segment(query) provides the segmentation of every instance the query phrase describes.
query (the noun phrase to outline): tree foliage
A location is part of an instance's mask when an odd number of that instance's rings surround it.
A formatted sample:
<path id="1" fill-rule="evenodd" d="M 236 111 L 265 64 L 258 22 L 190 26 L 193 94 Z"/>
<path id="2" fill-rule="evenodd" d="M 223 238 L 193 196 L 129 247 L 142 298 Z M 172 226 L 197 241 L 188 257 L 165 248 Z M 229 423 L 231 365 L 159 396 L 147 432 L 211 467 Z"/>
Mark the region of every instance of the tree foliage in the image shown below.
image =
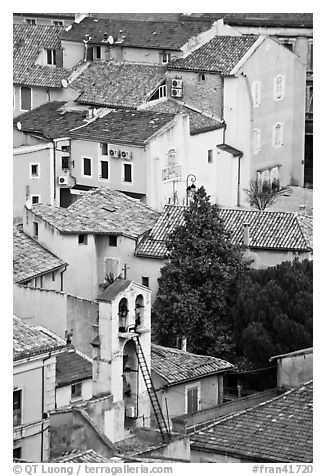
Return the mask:
<path id="1" fill-rule="evenodd" d="M 285 188 L 279 189 L 278 185 L 274 187 L 271 187 L 258 184 L 260 183 L 256 180 L 251 180 L 249 189 L 245 190 L 248 196 L 249 200 L 250 206 L 259 210 L 264 210 L 274 203 L 275 199 L 279 196 L 282 195 L 289 190 Z"/>
<path id="2" fill-rule="evenodd" d="M 229 356 L 232 349 L 231 333 L 229 315 L 229 303 L 232 292 L 239 275 L 244 268 L 241 250 L 233 245 L 220 217 L 218 206 L 210 203 L 209 198 L 202 186 L 195 194 L 192 202 L 184 214 L 185 223 L 174 230 L 167 245 L 169 256 L 169 263 L 161 269 L 158 294 L 153 309 L 153 328 L 156 339 L 163 345 L 175 346 L 177 336 L 185 336 L 187 340 L 187 347 L 189 351 L 223 357 Z"/>
<path id="3" fill-rule="evenodd" d="M 285 353 L 312 346 L 313 292 L 313 264 L 307 260 L 302 262 L 296 261 L 292 262 L 284 262 L 276 267 L 259 270 L 251 270 L 238 281 L 236 299 L 232 308 L 233 332 L 233 338 L 236 345 L 237 354 L 245 356 L 248 360 L 258 365 L 266 365 L 271 356 Z"/>

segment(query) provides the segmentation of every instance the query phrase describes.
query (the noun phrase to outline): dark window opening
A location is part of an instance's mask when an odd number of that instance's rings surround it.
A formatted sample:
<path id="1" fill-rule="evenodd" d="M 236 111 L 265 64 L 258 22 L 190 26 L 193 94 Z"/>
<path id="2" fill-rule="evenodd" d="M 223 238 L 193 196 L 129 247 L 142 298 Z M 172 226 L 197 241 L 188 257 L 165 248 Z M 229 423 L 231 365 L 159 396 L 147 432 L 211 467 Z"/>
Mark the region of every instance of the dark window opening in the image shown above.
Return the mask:
<path id="1" fill-rule="evenodd" d="M 32 164 L 31 167 L 31 176 L 33 177 L 37 177 L 39 176 L 38 169 L 38 165 L 36 164 Z"/>
<path id="2" fill-rule="evenodd" d="M 35 205 L 33 204 L 38 204 L 39 202 L 39 196 L 37 195 L 32 195 L 32 204 Z"/>
<path id="3" fill-rule="evenodd" d="M 108 179 L 108 162 L 106 161 L 101 161 L 101 178 L 106 179 Z"/>
<path id="4" fill-rule="evenodd" d="M 36 20 L 34 19 L 27 19 L 25 20 L 26 24 L 31 25 L 36 25 Z"/>
<path id="5" fill-rule="evenodd" d="M 208 163 L 213 163 L 213 150 L 208 150 Z"/>
<path id="6" fill-rule="evenodd" d="M 148 287 L 149 287 L 149 277 L 142 277 L 142 285 Z"/>
<path id="7" fill-rule="evenodd" d="M 108 153 L 108 144 L 106 143 L 100 143 L 101 151 L 101 155 L 106 155 L 107 157 Z"/>
<path id="8" fill-rule="evenodd" d="M 33 236 L 36 238 L 38 238 L 38 232 L 39 232 L 38 228 L 38 224 L 39 223 L 35 222 L 33 224 Z"/>
<path id="9" fill-rule="evenodd" d="M 93 61 L 93 48 L 88 46 L 87 49 L 87 61 Z"/>
<path id="10" fill-rule="evenodd" d="M 171 53 L 166 52 L 162 52 L 162 63 L 165 64 L 170 62 L 171 60 Z"/>
<path id="11" fill-rule="evenodd" d="M 86 234 L 79 234 L 78 237 L 78 244 L 83 244 L 87 245 L 87 239 L 88 235 Z"/>
<path id="12" fill-rule="evenodd" d="M 78 384 L 73 384 L 71 387 L 71 398 L 81 397 L 82 395 L 82 383 L 76 383 Z"/>
<path id="13" fill-rule="evenodd" d="M 52 281 L 55 281 L 55 272 L 52 272 Z"/>
<path id="14" fill-rule="evenodd" d="M 47 49 L 47 64 L 50 65 L 56 65 L 56 50 L 49 49 L 48 51 Z"/>
<path id="15" fill-rule="evenodd" d="M 203 73 L 202 72 L 199 76 L 199 80 L 201 81 L 205 81 L 206 79 L 206 75 Z"/>
<path id="16" fill-rule="evenodd" d="M 117 236 L 115 235 L 110 235 L 109 238 L 109 246 L 116 247 L 117 247 Z"/>
<path id="17" fill-rule="evenodd" d="M 131 183 L 132 181 L 132 168 L 131 164 L 124 164 L 124 181 L 127 182 Z"/>
<path id="18" fill-rule="evenodd" d="M 98 46 L 96 47 L 95 48 L 95 53 L 96 59 L 101 59 L 101 48 L 102 47 Z"/>
<path id="19" fill-rule="evenodd" d="M 53 22 L 54 26 L 63 26 L 63 21 L 54 20 Z"/>
<path id="20" fill-rule="evenodd" d="M 27 87 L 21 87 L 21 110 L 31 110 L 31 88 Z"/>
<path id="21" fill-rule="evenodd" d="M 20 447 L 18 447 L 13 449 L 13 458 L 16 459 L 21 459 L 22 455 L 22 448 Z"/>
<path id="22" fill-rule="evenodd" d="M 13 426 L 16 426 L 21 424 L 21 412 L 22 394 L 22 390 L 18 390 L 13 392 Z"/>
<path id="23" fill-rule="evenodd" d="M 62 159 L 62 169 L 69 169 L 69 156 L 63 156 Z"/>
<path id="24" fill-rule="evenodd" d="M 84 158 L 84 175 L 89 176 L 91 176 L 91 159 L 87 158 Z"/>

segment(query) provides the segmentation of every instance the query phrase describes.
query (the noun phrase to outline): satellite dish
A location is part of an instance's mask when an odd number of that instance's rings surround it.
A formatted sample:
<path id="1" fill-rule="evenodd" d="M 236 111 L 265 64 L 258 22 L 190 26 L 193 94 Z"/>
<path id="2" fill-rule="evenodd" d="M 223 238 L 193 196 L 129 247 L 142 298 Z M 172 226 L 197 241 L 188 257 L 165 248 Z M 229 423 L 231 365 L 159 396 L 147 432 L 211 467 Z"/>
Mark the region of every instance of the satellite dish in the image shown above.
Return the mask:
<path id="1" fill-rule="evenodd" d="M 62 83 L 63 88 L 67 88 L 68 86 L 68 81 L 66 79 L 62 79 L 61 83 Z"/>
<path id="2" fill-rule="evenodd" d="M 108 38 L 108 41 L 111 46 L 114 42 L 114 39 L 112 35 L 111 34 Z"/>
<path id="3" fill-rule="evenodd" d="M 21 122 L 18 121 L 16 125 L 17 129 L 20 130 L 22 129 L 22 125 Z"/>

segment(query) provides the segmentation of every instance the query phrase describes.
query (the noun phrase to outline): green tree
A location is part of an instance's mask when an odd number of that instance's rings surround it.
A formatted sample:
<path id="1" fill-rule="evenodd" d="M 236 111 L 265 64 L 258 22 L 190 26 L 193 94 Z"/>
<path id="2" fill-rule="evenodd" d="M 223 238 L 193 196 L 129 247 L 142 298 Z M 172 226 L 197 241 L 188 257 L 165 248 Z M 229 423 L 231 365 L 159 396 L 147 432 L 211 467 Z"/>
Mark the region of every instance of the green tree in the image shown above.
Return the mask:
<path id="1" fill-rule="evenodd" d="M 236 298 L 232 308 L 233 330 L 233 338 L 236 345 L 236 351 L 239 356 L 243 355 L 248 360 L 258 366 L 268 365 L 268 361 L 271 356 L 289 352 L 312 346 L 313 331 L 312 327 L 313 313 L 313 261 L 304 261 L 284 262 L 276 267 L 259 270 L 250 270 L 246 276 L 240 278 L 237 287 Z"/>
<path id="2" fill-rule="evenodd" d="M 231 354 L 233 348 L 229 316 L 230 298 L 239 275 L 245 267 L 240 248 L 233 245 L 230 240 L 230 235 L 225 229 L 223 221 L 220 217 L 218 205 L 211 204 L 203 186 L 195 193 L 193 201 L 184 213 L 184 224 L 179 226 L 173 231 L 167 244 L 169 259 L 169 263 L 162 268 L 157 297 L 153 307 L 152 319 L 154 335 L 158 342 L 164 345 L 175 346 L 178 336 L 186 336 L 188 351 L 228 358 Z"/>

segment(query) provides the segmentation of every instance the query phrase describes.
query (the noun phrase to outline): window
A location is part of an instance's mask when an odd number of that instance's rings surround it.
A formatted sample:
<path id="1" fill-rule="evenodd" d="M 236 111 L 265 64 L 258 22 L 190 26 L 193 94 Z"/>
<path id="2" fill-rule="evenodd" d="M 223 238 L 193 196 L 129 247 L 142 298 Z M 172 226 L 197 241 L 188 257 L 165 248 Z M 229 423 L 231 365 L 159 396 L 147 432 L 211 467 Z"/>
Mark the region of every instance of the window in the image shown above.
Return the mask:
<path id="1" fill-rule="evenodd" d="M 313 71 L 313 45 L 312 40 L 309 41 L 308 52 L 307 69 L 309 71 Z"/>
<path id="2" fill-rule="evenodd" d="M 282 147 L 283 145 L 283 124 L 279 122 L 275 124 L 273 128 L 273 146 L 276 148 Z"/>
<path id="3" fill-rule="evenodd" d="M 21 390 L 17 390 L 13 392 L 13 426 L 16 426 L 21 424 L 22 417 L 21 413 L 22 407 L 22 392 Z"/>
<path id="4" fill-rule="evenodd" d="M 38 224 L 37 222 L 33 222 L 33 234 L 34 238 L 38 238 L 39 231 L 38 228 Z"/>
<path id="5" fill-rule="evenodd" d="M 160 99 L 167 96 L 167 92 L 166 85 L 165 83 L 163 84 L 157 88 L 157 89 L 149 99 L 148 101 L 152 101 Z"/>
<path id="6" fill-rule="evenodd" d="M 52 272 L 52 281 L 55 281 L 55 272 Z"/>
<path id="7" fill-rule="evenodd" d="M 30 177 L 33 178 L 39 178 L 39 164 L 32 163 L 31 165 L 30 163 Z"/>
<path id="8" fill-rule="evenodd" d="M 306 90 L 306 113 L 313 113 L 313 86 L 311 85 L 307 85 Z"/>
<path id="9" fill-rule="evenodd" d="M 69 156 L 62 156 L 62 169 L 65 170 L 69 169 Z"/>
<path id="10" fill-rule="evenodd" d="M 48 49 L 47 52 L 47 64 L 50 65 L 56 65 L 56 50 L 50 49 Z"/>
<path id="11" fill-rule="evenodd" d="M 82 384 L 81 382 L 76 384 L 71 385 L 71 398 L 77 398 L 82 396 Z"/>
<path id="12" fill-rule="evenodd" d="M 32 205 L 40 203 L 40 195 L 32 195 L 31 198 Z"/>
<path id="13" fill-rule="evenodd" d="M 13 459 L 21 459 L 22 455 L 22 448 L 20 447 L 18 447 L 13 449 Z"/>
<path id="14" fill-rule="evenodd" d="M 130 164 L 123 164 L 124 166 L 124 176 L 123 181 L 126 182 L 131 183 L 132 181 L 132 165 Z"/>
<path id="15" fill-rule="evenodd" d="M 206 75 L 204 73 L 200 73 L 199 76 L 199 81 L 202 82 L 206 81 Z"/>
<path id="16" fill-rule="evenodd" d="M 26 24 L 31 25 L 36 25 L 36 20 L 31 18 L 26 18 L 25 21 Z"/>
<path id="17" fill-rule="evenodd" d="M 62 145 L 61 147 L 61 151 L 64 152 L 69 152 L 70 150 L 70 146 L 68 145 Z"/>
<path id="18" fill-rule="evenodd" d="M 200 410 L 199 404 L 200 394 L 200 389 L 198 385 L 195 385 L 191 386 L 186 386 L 186 414 L 192 414 Z"/>
<path id="19" fill-rule="evenodd" d="M 110 235 L 109 238 L 109 246 L 116 247 L 117 247 L 117 236 L 115 235 Z"/>
<path id="20" fill-rule="evenodd" d="M 107 156 L 108 154 L 108 144 L 106 143 L 100 143 L 101 155 L 103 155 Z"/>
<path id="21" fill-rule="evenodd" d="M 86 234 L 79 234 L 78 237 L 78 242 L 79 246 L 81 244 L 87 245 L 87 239 L 88 235 Z"/>
<path id="22" fill-rule="evenodd" d="M 104 179 L 108 179 L 109 178 L 108 165 L 108 161 L 100 161 L 100 178 Z"/>
<path id="23" fill-rule="evenodd" d="M 288 49 L 289 51 L 294 52 L 295 46 L 295 38 L 279 38 L 279 43 L 281 43 L 284 47 Z"/>
<path id="24" fill-rule="evenodd" d="M 281 100 L 284 98 L 285 92 L 285 79 L 284 75 L 278 74 L 274 79 L 274 100 L 277 101 Z"/>
<path id="25" fill-rule="evenodd" d="M 142 285 L 148 287 L 149 287 L 149 277 L 142 277 Z"/>
<path id="26" fill-rule="evenodd" d="M 54 27 L 55 26 L 64 26 L 63 23 L 63 21 L 55 20 L 53 22 Z"/>
<path id="27" fill-rule="evenodd" d="M 274 168 L 257 171 L 257 182 L 259 191 L 269 192 L 272 191 L 278 191 L 280 187 L 279 176 L 279 167 L 274 167 Z"/>
<path id="28" fill-rule="evenodd" d="M 213 150 L 208 150 L 208 163 L 213 163 Z"/>
<path id="29" fill-rule="evenodd" d="M 101 59 L 101 48 L 100 46 L 96 46 L 95 48 L 94 46 L 94 55 L 96 59 Z"/>
<path id="30" fill-rule="evenodd" d="M 162 55 L 162 63 L 165 64 L 170 62 L 171 60 L 171 53 L 165 52 L 163 52 Z"/>
<path id="31" fill-rule="evenodd" d="M 31 88 L 27 87 L 21 87 L 20 93 L 20 109 L 23 110 L 27 111 L 32 109 L 32 105 Z"/>
<path id="32" fill-rule="evenodd" d="M 83 172 L 84 176 L 91 176 L 91 159 L 89 158 L 84 158 L 83 161 Z"/>
<path id="33" fill-rule="evenodd" d="M 253 147 L 253 151 L 255 155 L 256 154 L 260 152 L 261 148 L 261 131 L 258 129 L 254 129 Z"/>
<path id="34" fill-rule="evenodd" d="M 252 84 L 252 93 L 253 107 L 259 107 L 261 103 L 261 83 L 258 81 L 254 81 Z"/>
<path id="35" fill-rule="evenodd" d="M 40 276 L 40 287 L 42 290 L 43 286 L 43 276 Z"/>

